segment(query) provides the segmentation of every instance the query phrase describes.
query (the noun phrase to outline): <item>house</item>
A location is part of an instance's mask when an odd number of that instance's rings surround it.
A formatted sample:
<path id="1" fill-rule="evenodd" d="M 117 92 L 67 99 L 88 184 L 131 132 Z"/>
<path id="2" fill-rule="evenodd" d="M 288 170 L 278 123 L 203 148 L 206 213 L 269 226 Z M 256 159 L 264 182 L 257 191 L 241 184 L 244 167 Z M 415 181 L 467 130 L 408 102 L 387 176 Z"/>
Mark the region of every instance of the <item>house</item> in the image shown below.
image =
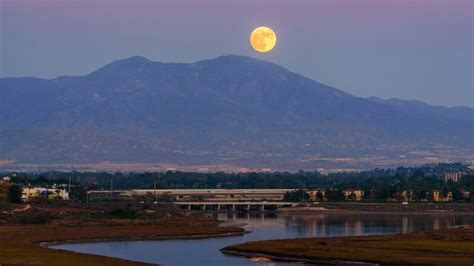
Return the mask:
<path id="1" fill-rule="evenodd" d="M 405 202 L 412 201 L 413 199 L 413 191 L 409 190 L 403 190 L 405 191 L 397 192 L 395 195 L 395 199 L 399 201 Z"/>
<path id="2" fill-rule="evenodd" d="M 365 192 L 359 189 L 345 189 L 347 190 L 343 190 L 344 196 L 346 201 L 347 200 L 354 200 L 358 201 L 362 200 L 364 193 Z M 355 198 L 350 198 L 353 197 Z"/>
<path id="3" fill-rule="evenodd" d="M 402 199 L 402 201 L 411 201 L 413 197 L 413 191 L 408 191 L 404 190 L 401 195 Z"/>
<path id="4" fill-rule="evenodd" d="M 444 195 L 438 190 L 434 190 L 433 192 L 432 190 L 433 201 L 438 202 L 442 202 L 453 201 L 453 193 L 451 192 L 447 192 L 446 195 Z"/>
<path id="5" fill-rule="evenodd" d="M 433 194 L 433 201 L 438 202 L 440 201 L 441 197 L 441 192 L 437 190 L 436 190 L 432 192 Z"/>
<path id="6" fill-rule="evenodd" d="M 323 188 L 315 188 L 317 189 L 313 189 L 307 190 L 307 192 L 310 196 L 310 200 L 313 201 L 319 201 L 318 197 L 318 193 L 320 193 L 320 196 L 321 194 L 324 200 L 326 196 L 325 191 L 327 190 Z"/>
<path id="7" fill-rule="evenodd" d="M 465 200 L 469 200 L 471 197 L 471 192 L 467 190 L 463 190 L 463 189 L 461 190 L 462 198 Z"/>
<path id="8" fill-rule="evenodd" d="M 443 201 L 453 201 L 453 193 L 451 192 L 449 192 L 445 195 L 447 196 L 443 198 Z"/>

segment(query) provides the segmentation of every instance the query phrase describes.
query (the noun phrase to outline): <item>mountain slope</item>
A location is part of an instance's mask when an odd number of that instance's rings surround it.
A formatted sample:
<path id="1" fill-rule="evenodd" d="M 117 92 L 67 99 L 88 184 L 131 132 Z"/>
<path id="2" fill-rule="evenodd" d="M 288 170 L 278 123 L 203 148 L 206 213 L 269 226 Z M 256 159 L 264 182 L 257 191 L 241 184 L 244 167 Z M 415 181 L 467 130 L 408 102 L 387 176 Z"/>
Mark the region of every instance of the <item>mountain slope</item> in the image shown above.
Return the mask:
<path id="1" fill-rule="evenodd" d="M 189 64 L 178 64 L 154 62 L 142 57 L 133 57 L 113 62 L 85 76 L 64 76 L 49 80 L 30 78 L 0 78 L 0 160 L 12 159 L 22 162 L 44 163 L 57 162 L 71 163 L 107 161 L 132 162 L 171 162 L 183 164 L 229 163 L 250 165 L 296 165 L 301 163 L 312 168 L 309 158 L 316 156 L 392 156 L 409 147 L 413 149 L 433 146 L 473 148 L 474 120 L 468 116 L 474 109 L 449 109 L 422 104 L 407 104 L 403 101 L 383 100 L 375 98 L 363 99 L 309 79 L 271 63 L 243 56 L 225 56 Z"/>
<path id="2" fill-rule="evenodd" d="M 366 99 L 379 103 L 394 106 L 399 108 L 399 109 L 407 111 L 418 114 L 423 114 L 429 116 L 437 116 L 442 117 L 447 119 L 451 119 L 462 120 L 468 122 L 474 122 L 474 108 L 464 107 L 453 107 L 433 106 L 420 101 L 414 100 L 404 100 L 396 98 L 386 99 L 386 100 L 376 97 L 370 97 Z"/>

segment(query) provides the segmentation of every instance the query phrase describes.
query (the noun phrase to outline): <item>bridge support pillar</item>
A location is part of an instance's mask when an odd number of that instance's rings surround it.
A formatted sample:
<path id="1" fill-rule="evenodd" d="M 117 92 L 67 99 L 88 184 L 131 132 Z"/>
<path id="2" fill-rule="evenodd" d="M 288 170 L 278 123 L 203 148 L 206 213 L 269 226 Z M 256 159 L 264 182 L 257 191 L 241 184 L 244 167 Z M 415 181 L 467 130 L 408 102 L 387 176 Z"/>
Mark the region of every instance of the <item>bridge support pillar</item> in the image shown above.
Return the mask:
<path id="1" fill-rule="evenodd" d="M 249 204 L 245 207 L 245 211 L 250 211 L 250 205 Z"/>
<path id="2" fill-rule="evenodd" d="M 265 211 L 265 205 L 263 204 L 258 207 L 260 207 L 260 211 Z"/>
<path id="3" fill-rule="evenodd" d="M 190 210 L 191 210 L 191 204 L 188 204 L 187 209 Z"/>
<path id="4" fill-rule="evenodd" d="M 234 203 L 232 206 L 232 211 L 236 211 L 236 205 Z"/>
<path id="5" fill-rule="evenodd" d="M 219 204 L 217 204 L 217 210 L 220 211 L 221 209 L 221 205 Z"/>
<path id="6" fill-rule="evenodd" d="M 206 206 L 207 205 L 203 204 L 202 203 L 201 210 L 205 210 L 204 211 L 206 210 Z"/>

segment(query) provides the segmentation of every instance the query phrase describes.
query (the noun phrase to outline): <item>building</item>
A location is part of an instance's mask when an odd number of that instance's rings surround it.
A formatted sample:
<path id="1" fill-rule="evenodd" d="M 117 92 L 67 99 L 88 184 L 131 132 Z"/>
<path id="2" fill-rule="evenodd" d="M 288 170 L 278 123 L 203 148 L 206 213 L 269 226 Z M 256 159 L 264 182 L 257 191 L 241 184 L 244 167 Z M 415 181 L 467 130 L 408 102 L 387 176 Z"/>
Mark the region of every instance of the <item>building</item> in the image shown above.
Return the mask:
<path id="1" fill-rule="evenodd" d="M 453 182 L 459 182 L 460 179 L 462 174 L 461 172 L 444 172 L 443 174 L 443 178 L 444 182 L 452 181 Z"/>
<path id="2" fill-rule="evenodd" d="M 296 191 L 293 189 L 155 189 L 133 189 L 131 190 L 118 190 L 110 191 L 100 190 L 87 192 L 87 196 L 88 200 L 99 199 L 114 196 L 134 197 L 147 196 L 154 196 L 158 198 L 166 198 L 175 201 L 198 201 L 215 202 L 224 201 L 228 202 L 249 201 L 282 201 L 286 192 Z"/>
<path id="3" fill-rule="evenodd" d="M 405 201 L 412 201 L 413 197 L 413 191 L 406 191 L 406 190 L 402 192 L 402 200 Z"/>
<path id="4" fill-rule="evenodd" d="M 443 200 L 446 201 L 453 201 L 453 194 L 452 192 L 448 192 L 444 198 Z"/>
<path id="5" fill-rule="evenodd" d="M 470 200 L 471 196 L 471 192 L 467 190 L 461 190 L 462 196 L 463 199 L 466 200 Z"/>
<path id="6" fill-rule="evenodd" d="M 343 191 L 345 200 L 354 200 L 358 201 L 362 200 L 364 193 L 365 192 L 359 189 L 347 189 Z M 355 198 L 351 199 L 351 195 L 354 195 Z"/>
<path id="7" fill-rule="evenodd" d="M 409 190 L 403 190 L 405 191 L 397 192 L 395 196 L 396 200 L 398 200 L 404 202 L 412 201 L 413 199 L 413 191 Z"/>
<path id="8" fill-rule="evenodd" d="M 311 189 L 306 192 L 310 195 L 310 200 L 313 201 L 319 201 L 318 196 L 318 194 L 319 192 L 321 196 L 322 194 L 323 200 L 324 200 L 326 196 L 325 190 L 327 189 L 321 188 L 317 188 L 315 189 Z"/>
<path id="9" fill-rule="evenodd" d="M 210 172 L 208 167 L 201 167 L 197 169 L 197 172 L 200 173 L 208 173 Z"/>
<path id="10" fill-rule="evenodd" d="M 453 201 L 453 193 L 451 192 L 446 193 L 446 195 L 443 195 L 440 191 L 436 190 L 435 189 L 432 193 L 433 201 L 438 202 L 442 202 Z"/>
<path id="11" fill-rule="evenodd" d="M 249 168 L 241 167 L 243 168 L 239 168 L 239 173 L 248 173 L 249 172 Z"/>
<path id="12" fill-rule="evenodd" d="M 436 191 L 438 190 L 432 192 L 433 194 L 433 201 L 437 202 L 440 201 L 441 197 L 441 195 L 440 191 Z"/>
<path id="13" fill-rule="evenodd" d="M 32 188 L 23 188 L 22 193 L 22 200 L 26 202 L 32 199 L 33 198 L 41 196 L 47 196 L 49 200 L 50 199 L 55 199 L 60 198 L 64 200 L 69 200 L 69 194 L 65 189 L 53 188 L 34 187 Z"/>

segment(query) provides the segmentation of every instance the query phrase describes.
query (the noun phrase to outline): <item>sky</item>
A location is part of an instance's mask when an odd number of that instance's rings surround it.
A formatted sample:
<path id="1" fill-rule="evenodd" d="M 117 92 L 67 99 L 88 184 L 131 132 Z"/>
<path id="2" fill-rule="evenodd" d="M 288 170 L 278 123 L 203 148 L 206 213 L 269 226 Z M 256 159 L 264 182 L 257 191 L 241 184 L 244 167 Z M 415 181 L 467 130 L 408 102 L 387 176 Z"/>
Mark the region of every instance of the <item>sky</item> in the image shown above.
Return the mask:
<path id="1" fill-rule="evenodd" d="M 63 0 L 0 0 L 0 77 L 34 76 L 44 78 L 52 78 L 62 75 L 83 75 L 117 59 L 140 55 L 155 61 L 188 63 L 230 54 L 251 56 L 276 63 L 292 71 L 360 97 L 376 96 L 386 98 L 414 99 L 437 105 L 452 106 L 474 106 L 473 53 L 473 0 L 287 0 L 252 1 L 248 0 L 175 0 L 166 1 L 122 0 Z M 261 25 L 269 26 L 276 32 L 278 40 L 276 47 L 269 53 L 259 54 L 249 46 L 249 35 L 254 28 Z"/>

